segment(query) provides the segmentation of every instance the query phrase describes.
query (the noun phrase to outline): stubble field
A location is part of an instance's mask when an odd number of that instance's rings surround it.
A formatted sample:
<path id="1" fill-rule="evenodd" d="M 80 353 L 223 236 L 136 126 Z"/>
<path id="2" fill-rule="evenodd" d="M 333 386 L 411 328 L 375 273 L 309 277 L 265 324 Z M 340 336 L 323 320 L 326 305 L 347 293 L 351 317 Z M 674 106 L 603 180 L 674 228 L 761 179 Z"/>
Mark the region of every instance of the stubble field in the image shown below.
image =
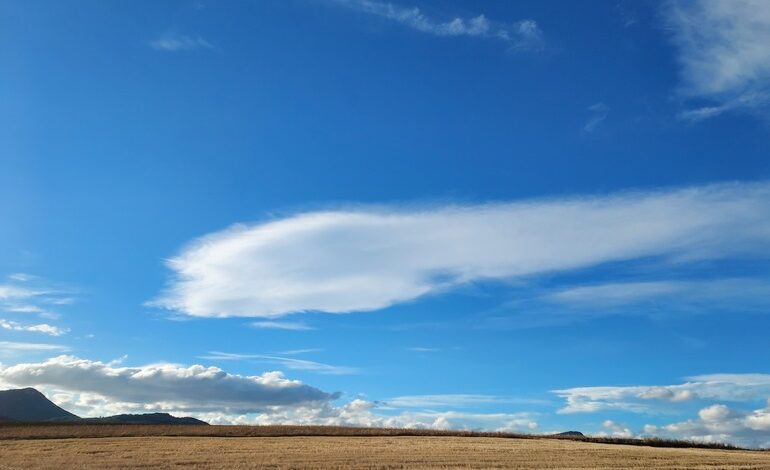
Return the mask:
<path id="1" fill-rule="evenodd" d="M 101 428 L 89 426 L 90 431 L 82 434 L 89 437 L 59 437 L 76 429 L 70 426 L 37 429 L 28 427 L 0 429 L 0 469 L 35 468 L 281 468 L 376 468 L 381 469 L 414 468 L 438 469 L 451 468 L 483 468 L 632 469 L 645 468 L 680 469 L 770 469 L 770 453 L 753 451 L 635 446 L 576 441 L 563 439 L 482 437 L 442 435 L 421 435 L 409 436 L 389 435 L 337 436 L 283 435 L 279 437 L 270 436 L 268 431 L 257 437 L 222 437 L 244 435 L 227 430 L 207 435 L 170 435 L 135 426 L 119 426 L 101 427 L 106 437 L 92 437 Z"/>

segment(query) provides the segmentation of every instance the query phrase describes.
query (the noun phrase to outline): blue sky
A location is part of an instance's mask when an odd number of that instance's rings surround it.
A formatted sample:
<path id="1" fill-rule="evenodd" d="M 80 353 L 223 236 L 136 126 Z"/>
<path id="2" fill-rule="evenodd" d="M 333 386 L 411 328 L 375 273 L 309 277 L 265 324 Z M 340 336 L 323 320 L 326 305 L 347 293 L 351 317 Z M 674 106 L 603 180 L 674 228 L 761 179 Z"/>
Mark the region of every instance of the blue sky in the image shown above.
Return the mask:
<path id="1" fill-rule="evenodd" d="M 770 316 L 770 161 L 768 157 L 770 86 L 770 10 L 764 1 L 608 2 L 502 2 L 330 0 L 271 2 L 28 2 L 0 1 L 0 300 L 0 382 L 5 386 L 38 386 L 58 403 L 82 415 L 151 411 L 200 416 L 213 422 L 347 424 L 551 432 L 572 429 L 613 435 L 654 435 L 770 446 Z"/>

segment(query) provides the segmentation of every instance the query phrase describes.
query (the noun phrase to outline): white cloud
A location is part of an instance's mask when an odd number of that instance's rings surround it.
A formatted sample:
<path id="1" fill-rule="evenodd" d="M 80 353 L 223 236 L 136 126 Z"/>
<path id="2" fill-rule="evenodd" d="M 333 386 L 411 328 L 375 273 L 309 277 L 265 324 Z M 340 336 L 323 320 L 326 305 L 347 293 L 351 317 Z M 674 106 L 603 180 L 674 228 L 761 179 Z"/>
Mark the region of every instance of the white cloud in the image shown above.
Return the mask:
<path id="1" fill-rule="evenodd" d="M 490 20 L 483 15 L 466 18 L 456 17 L 446 21 L 442 21 L 431 18 L 423 13 L 419 8 L 399 6 L 391 3 L 375 0 L 336 0 L 337 4 L 359 11 L 391 20 L 421 32 L 437 36 L 454 37 L 462 36 L 487 38 L 500 40 L 510 45 L 513 49 L 524 50 L 535 50 L 543 48 L 543 34 L 535 21 L 530 19 L 522 20 L 509 25 L 501 24 Z"/>
<path id="2" fill-rule="evenodd" d="M 714 103 L 683 112 L 680 117 L 690 120 L 702 120 L 734 109 L 754 109 L 766 106 L 770 99 L 770 3 L 764 0 L 697 0 L 671 2 L 666 12 L 674 43 L 677 48 L 683 82 L 682 92 L 686 97 L 707 99 Z"/>
<path id="3" fill-rule="evenodd" d="M 433 395 L 422 395 L 402 396 L 390 398 L 383 401 L 387 406 L 402 408 L 426 408 L 430 409 L 443 408 L 462 408 L 493 404 L 510 404 L 514 403 L 521 404 L 542 404 L 543 400 L 536 400 L 524 399 L 477 394 L 437 394 Z"/>
<path id="4" fill-rule="evenodd" d="M 25 325 L 8 320 L 0 319 L 0 328 L 14 331 L 35 332 L 55 336 L 61 336 L 67 333 L 68 329 L 61 328 L 47 324 Z"/>
<path id="5" fill-rule="evenodd" d="M 275 407 L 257 415 L 245 415 L 237 416 L 213 414 L 203 417 L 214 423 L 227 424 L 268 425 L 272 424 L 374 427 L 445 430 L 450 429 L 499 431 L 504 432 L 532 432 L 538 428 L 538 423 L 530 413 L 473 413 L 450 411 L 439 412 L 427 411 L 407 411 L 394 414 L 384 414 L 379 410 L 380 404 L 360 399 L 356 399 L 339 407 L 324 402 L 321 406 L 305 407 Z"/>
<path id="6" fill-rule="evenodd" d="M 770 281 L 759 279 L 732 278 L 732 279 L 679 281 L 656 281 L 612 283 L 573 287 L 556 291 L 546 295 L 544 299 L 565 307 L 603 309 L 623 308 L 633 305 L 654 302 L 657 309 L 697 311 L 710 311 L 721 308 L 739 309 L 744 312 L 759 311 L 765 312 L 770 305 Z"/>
<path id="7" fill-rule="evenodd" d="M 126 413 L 167 412 L 194 416 L 215 424 L 269 424 L 363 426 L 444 429 L 476 429 L 521 432 L 535 430 L 539 426 L 531 413 L 480 413 L 451 411 L 404 411 L 393 414 L 393 409 L 374 402 L 356 399 L 337 407 L 331 403 L 340 395 L 326 393 L 296 380 L 288 380 L 279 372 L 267 372 L 258 376 L 244 376 L 229 373 L 219 368 L 196 365 L 187 367 L 174 364 L 152 364 L 135 367 L 120 366 L 125 358 L 107 363 L 60 355 L 45 362 L 0 366 L 0 383 L 4 386 L 33 386 L 41 390 L 58 405 L 81 416 L 103 416 Z M 449 399 L 449 404 L 463 401 Z"/>
<path id="8" fill-rule="evenodd" d="M 4 285 L 0 284 L 0 300 L 12 300 L 25 299 L 39 295 L 46 293 L 43 291 L 39 291 L 17 286 L 11 285 Z"/>
<path id="9" fill-rule="evenodd" d="M 322 348 L 308 348 L 304 349 L 297 349 L 281 351 L 274 354 L 281 355 L 297 355 L 318 352 L 322 352 L 325 350 Z"/>
<path id="10" fill-rule="evenodd" d="M 0 341 L 0 355 L 14 355 L 23 352 L 29 353 L 32 352 L 67 351 L 69 348 L 65 346 L 61 345 L 42 343 L 32 343 L 18 342 Z"/>
<path id="11" fill-rule="evenodd" d="M 769 183 L 713 185 L 665 191 L 626 193 L 597 197 L 583 197 L 474 205 L 455 205 L 417 209 L 387 207 L 311 212 L 264 223 L 240 225 L 195 240 L 167 263 L 176 275 L 167 290 L 151 304 L 197 317 L 277 317 L 296 312 L 317 311 L 339 313 L 375 310 L 451 289 L 474 281 L 507 280 L 591 267 L 605 263 L 647 258 L 681 262 L 745 255 L 762 256 L 770 253 L 770 189 Z"/>
<path id="12" fill-rule="evenodd" d="M 150 42 L 150 46 L 154 49 L 162 51 L 174 52 L 183 51 L 190 51 L 204 49 L 211 50 L 215 49 L 214 45 L 199 36 L 190 36 L 174 33 L 167 33 L 162 36 Z"/>
<path id="13" fill-rule="evenodd" d="M 596 435 L 600 437 L 606 437 L 604 436 L 619 438 L 631 438 L 635 437 L 635 435 L 630 428 L 622 424 L 617 423 L 611 420 L 606 420 L 602 423 L 602 427 L 608 431 L 598 432 Z"/>
<path id="14" fill-rule="evenodd" d="M 72 394 L 84 394 L 102 403 L 114 402 L 123 406 L 157 410 L 190 412 L 255 413 L 272 406 L 297 406 L 336 399 L 338 395 L 323 392 L 299 381 L 286 379 L 281 372 L 267 372 L 258 376 L 245 376 L 228 373 L 219 368 L 196 365 L 187 367 L 179 365 L 162 363 L 133 367 L 121 367 L 117 364 L 81 359 L 71 356 L 59 356 L 40 363 L 25 363 L 9 366 L 0 366 L 0 381 L 17 386 L 43 386 Z"/>
<path id="15" fill-rule="evenodd" d="M 306 360 L 269 355 L 259 354 L 241 354 L 213 351 L 204 356 L 200 356 L 201 359 L 214 360 L 220 361 L 223 360 L 251 360 L 255 362 L 264 363 L 276 364 L 292 370 L 299 370 L 310 371 L 322 374 L 335 375 L 346 375 L 360 373 L 359 369 L 353 367 L 337 366 Z"/>
<path id="16" fill-rule="evenodd" d="M 49 310 L 49 305 L 62 305 L 74 303 L 73 292 L 71 288 L 59 285 L 33 275 L 22 273 L 16 273 L 7 276 L 8 281 L 0 284 L 0 311 L 11 313 L 28 313 L 35 314 L 41 317 L 54 319 L 59 317 L 58 313 Z"/>
<path id="17" fill-rule="evenodd" d="M 590 118 L 583 127 L 583 131 L 587 133 L 591 133 L 595 131 L 599 124 L 607 118 L 609 111 L 609 107 L 602 102 L 598 102 L 587 108 L 590 113 Z"/>
<path id="18" fill-rule="evenodd" d="M 566 406 L 559 410 L 559 413 L 595 412 L 605 410 L 622 410 L 636 412 L 652 412 L 660 409 L 660 402 L 679 402 L 695 400 L 715 400 L 752 402 L 770 396 L 770 374 L 711 374 L 688 377 L 686 383 L 671 385 L 639 386 L 615 386 L 581 387 L 559 390 L 553 392 L 567 401 Z"/>
<path id="19" fill-rule="evenodd" d="M 431 353 L 438 352 L 442 351 L 438 348 L 422 347 L 410 347 L 406 349 L 409 350 L 407 351 L 426 353 Z"/>
<path id="20" fill-rule="evenodd" d="M 645 433 L 653 435 L 704 442 L 714 442 L 731 443 L 743 446 L 766 448 L 770 447 L 770 402 L 766 408 L 748 411 L 737 410 L 722 404 L 714 404 L 701 409 L 696 419 L 661 426 L 651 425 L 645 426 Z"/>
<path id="21" fill-rule="evenodd" d="M 254 328 L 267 329 L 278 329 L 294 331 L 304 331 L 313 330 L 314 328 L 302 322 L 289 322 L 267 321 L 258 321 L 249 323 L 249 327 L 250 326 Z"/>

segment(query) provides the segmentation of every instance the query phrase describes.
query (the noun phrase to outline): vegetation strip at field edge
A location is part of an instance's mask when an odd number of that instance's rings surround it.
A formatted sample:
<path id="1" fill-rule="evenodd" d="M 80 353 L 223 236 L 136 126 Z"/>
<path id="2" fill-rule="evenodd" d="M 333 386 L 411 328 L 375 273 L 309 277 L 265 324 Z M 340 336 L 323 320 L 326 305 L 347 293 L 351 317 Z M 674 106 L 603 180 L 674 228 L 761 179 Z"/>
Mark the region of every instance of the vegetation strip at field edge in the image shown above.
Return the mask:
<path id="1" fill-rule="evenodd" d="M 749 449 L 721 443 L 709 443 L 651 438 L 644 439 L 603 437 L 505 433 L 500 432 L 455 431 L 391 428 L 366 428 L 323 426 L 285 426 L 281 425 L 259 426 L 234 426 L 212 425 L 208 426 L 186 425 L 104 424 L 44 423 L 0 424 L 0 440 L 88 438 L 117 437 L 222 437 L 226 438 L 261 437 L 466 437 L 479 437 L 513 439 L 553 439 L 605 444 L 617 444 L 654 447 L 715 449 L 731 450 L 766 451 L 770 449 Z"/>

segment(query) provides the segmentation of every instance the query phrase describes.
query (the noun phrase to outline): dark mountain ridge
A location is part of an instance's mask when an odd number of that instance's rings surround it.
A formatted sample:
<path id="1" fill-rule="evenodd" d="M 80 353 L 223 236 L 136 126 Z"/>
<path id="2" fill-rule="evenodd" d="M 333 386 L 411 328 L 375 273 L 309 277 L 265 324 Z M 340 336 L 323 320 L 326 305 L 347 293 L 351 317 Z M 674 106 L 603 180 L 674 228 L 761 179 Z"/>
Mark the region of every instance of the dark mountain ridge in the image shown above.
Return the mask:
<path id="1" fill-rule="evenodd" d="M 74 414 L 67 411 L 53 403 L 40 392 L 33 388 L 0 391 L 0 423 L 34 423 L 57 422 L 92 424 L 170 424 L 205 425 L 209 423 L 190 417 L 175 417 L 167 413 L 127 414 L 106 417 L 92 418 L 81 418 Z"/>
<path id="2" fill-rule="evenodd" d="M 149 413 L 147 414 L 124 414 L 106 417 L 94 418 L 81 418 L 78 422 L 89 423 L 118 424 L 169 424 L 192 425 L 207 425 L 208 423 L 192 417 L 175 417 L 167 413 Z"/>
<path id="3" fill-rule="evenodd" d="M 19 389 L 0 391 L 0 416 L 19 422 L 60 421 L 67 421 L 80 419 L 75 415 L 70 413 L 56 405 L 45 397 L 44 395 L 34 388 Z"/>

